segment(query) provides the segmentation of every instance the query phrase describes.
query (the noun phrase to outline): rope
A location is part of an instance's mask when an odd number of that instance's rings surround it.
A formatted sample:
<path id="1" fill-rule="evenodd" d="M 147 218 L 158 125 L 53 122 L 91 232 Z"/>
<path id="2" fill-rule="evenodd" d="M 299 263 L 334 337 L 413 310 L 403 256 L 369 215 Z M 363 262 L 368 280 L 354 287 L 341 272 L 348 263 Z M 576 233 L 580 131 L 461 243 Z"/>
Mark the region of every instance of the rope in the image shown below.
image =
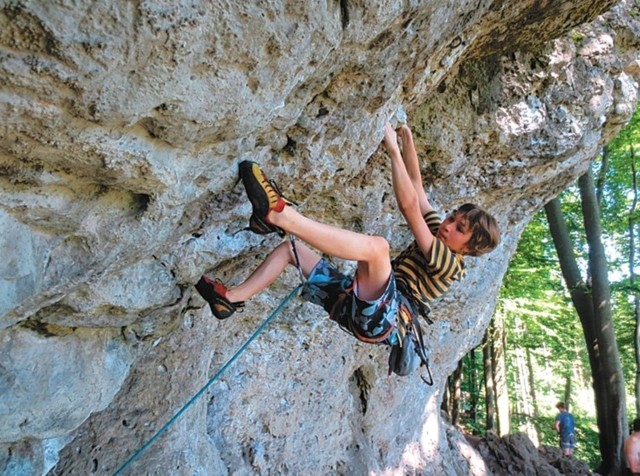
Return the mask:
<path id="1" fill-rule="evenodd" d="M 216 381 L 250 344 L 266 327 L 269 323 L 295 296 L 298 291 L 302 288 L 303 284 L 299 284 L 264 321 L 249 338 L 206 384 L 177 412 L 139 449 L 124 463 L 120 467 L 112 476 L 116 476 L 120 474 L 131 464 L 138 459 L 143 452 L 147 449 L 199 398 Z"/>
<path id="2" fill-rule="evenodd" d="M 290 242 L 293 253 L 295 260 L 295 264 L 298 271 L 300 280 L 302 284 L 303 286 L 305 282 L 305 277 L 301 267 L 301 265 L 299 257 L 296 246 L 296 239 L 295 235 L 291 234 L 290 233 L 289 238 Z"/>

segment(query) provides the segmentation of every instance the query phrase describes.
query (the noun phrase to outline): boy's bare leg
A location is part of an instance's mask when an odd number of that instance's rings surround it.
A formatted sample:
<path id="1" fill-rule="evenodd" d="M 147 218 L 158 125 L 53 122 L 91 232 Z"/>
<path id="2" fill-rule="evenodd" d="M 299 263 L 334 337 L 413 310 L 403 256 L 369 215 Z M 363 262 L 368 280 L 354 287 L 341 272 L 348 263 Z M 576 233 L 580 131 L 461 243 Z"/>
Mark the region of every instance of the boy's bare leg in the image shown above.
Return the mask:
<path id="1" fill-rule="evenodd" d="M 295 258 L 292 251 L 290 242 L 286 241 L 277 246 L 266 259 L 243 283 L 236 287 L 228 289 L 226 297 L 230 302 L 237 302 L 247 300 L 267 287 L 275 281 L 289 264 L 295 265 Z M 303 274 L 307 277 L 321 258 L 319 255 L 298 241 L 296 244 L 296 249 Z"/>
<path id="2" fill-rule="evenodd" d="M 304 216 L 291 207 L 286 206 L 282 212 L 272 212 L 267 216 L 270 223 L 283 229 L 323 252 L 341 259 L 358 261 L 357 281 L 358 285 L 358 295 L 361 299 L 370 300 L 378 298 L 385 289 L 392 272 L 388 242 L 383 237 L 365 235 L 314 221 Z"/>

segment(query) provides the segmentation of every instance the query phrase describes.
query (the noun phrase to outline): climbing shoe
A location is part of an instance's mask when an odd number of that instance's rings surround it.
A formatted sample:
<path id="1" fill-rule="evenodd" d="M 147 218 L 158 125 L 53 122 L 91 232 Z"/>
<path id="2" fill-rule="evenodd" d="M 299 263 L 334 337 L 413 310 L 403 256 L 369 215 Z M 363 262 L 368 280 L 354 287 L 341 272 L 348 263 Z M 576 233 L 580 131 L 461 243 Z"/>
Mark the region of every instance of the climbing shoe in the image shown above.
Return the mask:
<path id="1" fill-rule="evenodd" d="M 213 281 L 205 276 L 202 276 L 196 285 L 196 289 L 206 302 L 207 301 L 213 314 L 218 319 L 225 319 L 229 317 L 239 308 L 244 307 L 244 302 L 231 303 L 226 297 L 227 289 L 222 282 L 217 279 Z"/>
<path id="2" fill-rule="evenodd" d="M 250 219 L 249 225 L 249 229 L 255 233 L 260 234 L 268 234 L 276 232 L 281 236 L 285 236 L 285 231 L 278 227 L 268 222 L 267 215 L 272 211 L 281 212 L 285 206 L 292 203 L 283 198 L 278 188 L 274 182 L 269 180 L 256 163 L 251 161 L 242 161 L 239 165 L 239 171 L 241 179 L 253 208 L 253 213 Z"/>

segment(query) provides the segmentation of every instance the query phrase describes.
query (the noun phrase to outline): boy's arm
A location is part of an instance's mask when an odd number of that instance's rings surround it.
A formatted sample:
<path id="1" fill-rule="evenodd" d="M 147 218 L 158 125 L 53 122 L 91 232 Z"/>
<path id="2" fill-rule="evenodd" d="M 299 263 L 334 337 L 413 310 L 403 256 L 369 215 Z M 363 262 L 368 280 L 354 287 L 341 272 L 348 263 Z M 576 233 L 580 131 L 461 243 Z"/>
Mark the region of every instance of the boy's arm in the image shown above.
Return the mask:
<path id="1" fill-rule="evenodd" d="M 433 244 L 434 237 L 423 217 L 421 209 L 421 199 L 413 183 L 404 161 L 397 142 L 397 135 L 389 123 L 385 127 L 384 145 L 391 158 L 392 170 L 392 182 L 399 209 L 405 218 L 419 246 L 424 253 L 429 253 Z M 425 201 L 427 195 L 422 191 Z"/>
<path id="2" fill-rule="evenodd" d="M 418 159 L 411 129 L 407 125 L 403 125 L 396 131 L 402 140 L 402 158 L 413 187 L 417 193 L 419 201 L 421 214 L 424 216 L 427 212 L 433 209 L 424 190 Z"/>

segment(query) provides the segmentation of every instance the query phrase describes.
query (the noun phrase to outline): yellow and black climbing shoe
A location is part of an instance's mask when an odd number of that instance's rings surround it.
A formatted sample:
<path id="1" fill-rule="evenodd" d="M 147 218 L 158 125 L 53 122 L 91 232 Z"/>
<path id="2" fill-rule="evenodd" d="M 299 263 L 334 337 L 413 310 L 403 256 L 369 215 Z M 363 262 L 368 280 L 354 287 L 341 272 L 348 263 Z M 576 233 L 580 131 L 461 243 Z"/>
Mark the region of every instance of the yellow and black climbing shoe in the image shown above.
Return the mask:
<path id="1" fill-rule="evenodd" d="M 239 308 L 244 307 L 244 302 L 231 303 L 226 297 L 227 289 L 221 281 L 217 280 L 211 280 L 205 276 L 202 276 L 195 287 L 199 294 L 207 301 L 214 316 L 218 319 L 225 319 L 229 317 Z"/>
<path id="2" fill-rule="evenodd" d="M 255 162 L 249 161 L 242 161 L 239 165 L 239 171 L 241 179 L 253 208 L 253 213 L 250 219 L 249 229 L 255 233 L 261 234 L 277 233 L 283 237 L 285 234 L 284 230 L 268 222 L 267 216 L 271 211 L 280 212 L 284 209 L 285 205 L 290 204 L 282 196 L 274 182 L 270 181 Z"/>

